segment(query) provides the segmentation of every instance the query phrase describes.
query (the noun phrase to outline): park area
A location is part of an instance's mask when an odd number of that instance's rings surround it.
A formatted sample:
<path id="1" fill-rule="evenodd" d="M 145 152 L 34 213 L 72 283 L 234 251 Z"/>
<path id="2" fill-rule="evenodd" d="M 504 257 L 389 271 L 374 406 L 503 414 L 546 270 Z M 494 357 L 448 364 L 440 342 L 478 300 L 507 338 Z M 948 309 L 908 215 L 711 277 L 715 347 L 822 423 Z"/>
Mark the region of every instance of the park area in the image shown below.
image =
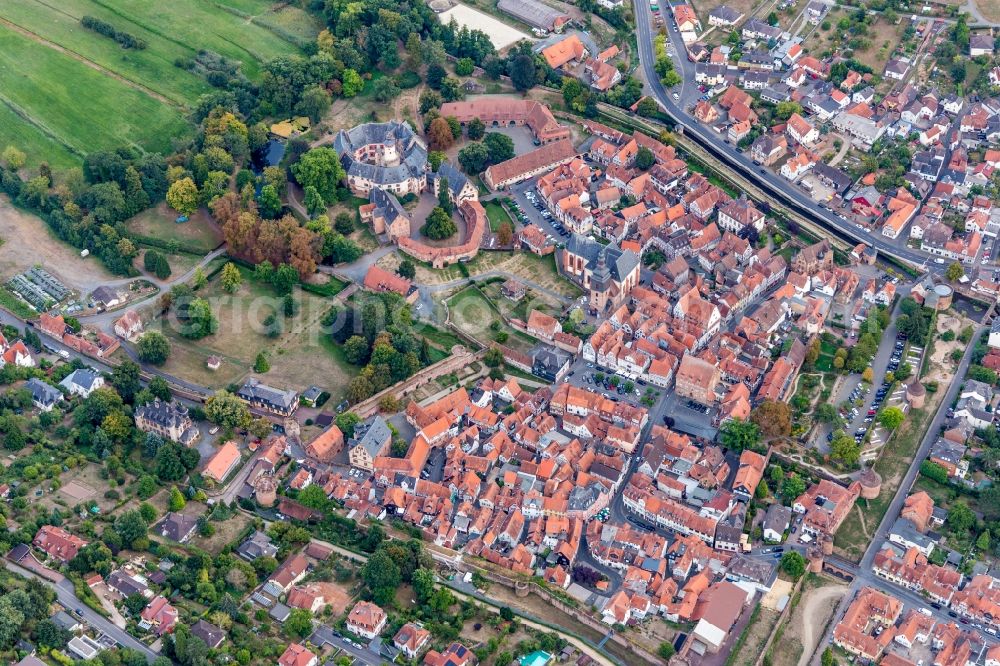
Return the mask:
<path id="1" fill-rule="evenodd" d="M 176 223 L 177 213 L 169 208 L 166 203 L 161 203 L 140 213 L 127 222 L 128 229 L 136 235 L 138 241 L 142 243 L 144 237 L 175 245 L 178 250 L 201 255 L 209 253 L 223 242 L 222 232 L 205 208 L 199 208 L 185 223 Z"/>
<path id="2" fill-rule="evenodd" d="M 541 257 L 529 252 L 519 251 L 481 251 L 474 259 L 463 264 L 454 264 L 442 269 L 431 268 L 429 264 L 414 261 L 416 268 L 415 282 L 424 285 L 446 285 L 467 278 L 479 279 L 498 276 L 511 277 L 530 283 L 528 287 L 540 287 L 562 298 L 574 299 L 582 295 L 582 290 L 561 276 L 556 269 L 554 255 Z M 385 255 L 376 262 L 380 267 L 394 272 L 404 257 L 398 251 Z"/>
<path id="3" fill-rule="evenodd" d="M 254 280 L 250 271 L 242 270 L 242 284 L 234 294 L 226 293 L 217 277 L 195 294 L 209 302 L 219 323 L 217 332 L 199 340 L 191 340 L 181 336 L 172 317 L 156 321 L 171 343 L 171 355 L 162 367 L 164 372 L 201 385 L 217 389 L 239 382 L 251 372 L 258 353 L 264 352 L 270 361 L 270 371 L 260 375 L 262 381 L 279 387 L 300 390 L 316 385 L 328 390 L 338 402 L 357 370 L 344 359 L 341 348 L 335 344 L 322 322 L 333 304 L 330 299 L 305 291 L 298 292 L 299 312 L 290 318 L 282 317 L 281 298 L 271 286 Z M 281 324 L 281 332 L 275 336 L 270 335 L 265 323 L 273 313 Z M 205 364 L 210 355 L 221 358 L 221 366 L 214 372 Z"/>
<path id="4" fill-rule="evenodd" d="M 147 151 L 171 151 L 173 138 L 184 138 L 192 130 L 185 116 L 198 97 L 212 89 L 193 62 L 197 59 L 217 55 L 239 64 L 243 73 L 253 80 L 259 76 L 262 63 L 277 56 L 298 53 L 322 28 L 313 17 L 299 8 L 276 5 L 266 0 L 230 0 L 208 3 L 191 0 L 121 0 L 112 4 L 95 0 L 64 0 L 54 3 L 37 0 L 9 0 L 0 4 L 0 146 L 13 144 L 29 155 L 29 167 L 45 160 L 58 169 L 79 164 L 86 152 L 135 145 Z M 84 16 L 100 20 L 146 44 L 146 49 L 122 49 L 114 40 L 80 26 Z M 192 67 L 179 67 L 174 63 L 190 63 Z"/>
<path id="5" fill-rule="evenodd" d="M 516 350 L 526 352 L 532 348 L 536 342 L 533 338 L 513 328 L 505 323 L 495 304 L 475 286 L 468 286 L 447 300 L 451 322 L 460 330 L 486 345 L 495 340 Z"/>

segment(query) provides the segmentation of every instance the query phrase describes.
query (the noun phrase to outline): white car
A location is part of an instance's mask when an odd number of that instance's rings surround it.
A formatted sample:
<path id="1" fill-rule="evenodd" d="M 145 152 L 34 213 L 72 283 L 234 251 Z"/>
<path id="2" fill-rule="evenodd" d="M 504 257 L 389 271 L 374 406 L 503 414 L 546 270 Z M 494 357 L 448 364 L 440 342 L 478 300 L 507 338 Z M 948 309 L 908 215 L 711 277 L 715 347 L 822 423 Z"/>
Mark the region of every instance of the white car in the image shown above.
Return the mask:
<path id="1" fill-rule="evenodd" d="M 672 97 L 675 101 L 680 99 L 678 93 L 674 93 L 673 92 Z"/>

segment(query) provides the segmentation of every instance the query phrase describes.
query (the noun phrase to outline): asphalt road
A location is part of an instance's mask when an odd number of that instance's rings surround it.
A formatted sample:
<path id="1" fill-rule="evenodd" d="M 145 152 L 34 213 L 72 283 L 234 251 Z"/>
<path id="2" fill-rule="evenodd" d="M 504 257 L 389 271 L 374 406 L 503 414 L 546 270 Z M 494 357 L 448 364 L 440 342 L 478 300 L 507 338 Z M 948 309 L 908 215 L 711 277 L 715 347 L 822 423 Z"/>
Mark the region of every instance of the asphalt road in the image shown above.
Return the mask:
<path id="1" fill-rule="evenodd" d="M 680 96 L 682 91 L 687 98 L 698 89 L 694 81 L 694 64 L 687 60 L 687 52 L 679 33 L 672 28 L 669 16 L 666 22 L 669 38 L 677 55 L 673 62 L 685 81 L 676 91 L 679 99 L 675 101 L 662 84 L 655 70 L 654 39 L 656 32 L 653 28 L 651 12 L 645 0 L 633 0 L 640 59 L 647 88 L 660 105 L 683 129 L 684 134 L 692 138 L 715 157 L 786 203 L 792 208 L 853 242 L 865 242 L 885 254 L 918 266 L 925 265 L 934 272 L 943 271 L 945 266 L 931 262 L 928 255 L 905 246 L 905 238 L 893 239 L 861 229 L 823 208 L 801 193 L 792 183 L 762 167 L 755 167 L 747 153 L 738 153 L 725 143 L 722 136 L 697 122 L 684 108 L 685 98 Z"/>

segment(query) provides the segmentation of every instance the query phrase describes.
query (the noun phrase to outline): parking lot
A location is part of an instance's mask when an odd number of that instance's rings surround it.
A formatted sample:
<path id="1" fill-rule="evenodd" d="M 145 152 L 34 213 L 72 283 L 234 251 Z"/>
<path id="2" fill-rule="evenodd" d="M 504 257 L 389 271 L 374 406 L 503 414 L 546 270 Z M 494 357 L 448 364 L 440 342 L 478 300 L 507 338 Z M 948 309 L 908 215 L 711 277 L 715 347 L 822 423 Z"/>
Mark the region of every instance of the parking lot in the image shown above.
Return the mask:
<path id="1" fill-rule="evenodd" d="M 510 188 L 510 194 L 513 201 L 512 211 L 523 227 L 533 223 L 540 227 L 552 243 L 564 242 L 570 234 L 559 222 L 555 220 L 537 195 L 535 188 L 535 180 L 530 180 Z"/>
<path id="2" fill-rule="evenodd" d="M 922 348 L 908 348 L 905 337 L 898 335 L 883 343 L 889 350 L 885 370 L 879 375 L 883 380 L 873 392 L 873 386 L 861 381 L 859 375 L 851 375 L 845 388 L 851 388 L 850 393 L 837 399 L 839 403 L 848 403 L 855 405 L 848 410 L 842 405 L 839 413 L 844 420 L 843 430 L 854 437 L 859 444 L 863 442 L 874 423 L 879 411 L 887 400 L 891 400 L 904 389 L 899 389 L 890 396 L 889 391 L 891 385 L 884 380 L 885 372 L 895 372 L 904 360 L 915 370 L 919 365 L 922 352 Z M 830 428 L 826 435 L 826 442 L 831 442 L 834 432 Z M 881 356 L 884 352 L 880 350 L 877 356 Z M 890 341 L 893 345 L 889 348 Z"/>
<path id="3" fill-rule="evenodd" d="M 658 399 L 662 398 L 664 391 L 658 387 L 642 382 L 608 372 L 581 358 L 575 363 L 564 380 L 576 387 L 592 392 L 599 393 L 616 402 L 624 402 L 649 409 Z M 646 398 L 646 404 L 642 401 Z"/>

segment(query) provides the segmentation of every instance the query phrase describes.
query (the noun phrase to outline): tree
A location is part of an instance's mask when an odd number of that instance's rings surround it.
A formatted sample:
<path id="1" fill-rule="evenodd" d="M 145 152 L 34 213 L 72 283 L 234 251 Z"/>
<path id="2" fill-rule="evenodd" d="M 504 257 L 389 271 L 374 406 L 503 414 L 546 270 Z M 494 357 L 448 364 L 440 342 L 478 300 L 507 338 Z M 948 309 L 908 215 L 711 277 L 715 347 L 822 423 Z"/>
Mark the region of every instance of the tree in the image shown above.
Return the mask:
<path id="1" fill-rule="evenodd" d="M 791 501 L 800 496 L 805 490 L 806 486 L 805 481 L 800 478 L 796 473 L 791 472 L 782 480 L 781 491 L 782 496 L 786 501 Z"/>
<path id="2" fill-rule="evenodd" d="M 981 552 L 989 552 L 991 541 L 991 535 L 990 530 L 986 529 L 980 534 L 976 541 L 976 548 Z"/>
<path id="3" fill-rule="evenodd" d="M 314 187 L 327 205 L 333 204 L 337 200 L 336 193 L 338 185 L 347 176 L 335 151 L 328 147 L 318 147 L 308 150 L 291 169 L 292 173 L 296 180 L 303 188 Z"/>
<path id="4" fill-rule="evenodd" d="M 428 130 L 428 137 L 429 145 L 432 150 L 447 151 L 454 144 L 454 137 L 447 119 L 439 117 L 432 121 Z"/>
<path id="5" fill-rule="evenodd" d="M 166 197 L 167 203 L 175 210 L 183 215 L 190 216 L 197 208 L 199 204 L 199 194 L 198 187 L 190 177 L 186 177 L 178 180 L 171 184 L 167 192 Z"/>
<path id="6" fill-rule="evenodd" d="M 514 239 L 514 232 L 513 225 L 509 222 L 502 222 L 497 229 L 497 242 L 500 247 L 506 247 L 512 244 Z"/>
<path id="7" fill-rule="evenodd" d="M 862 373 L 862 380 L 868 383 L 872 383 L 874 378 L 874 373 L 872 367 L 866 367 Z"/>
<path id="8" fill-rule="evenodd" d="M 897 407 L 886 407 L 880 412 L 878 419 L 880 424 L 888 430 L 892 431 L 898 428 L 903 423 L 905 416 L 902 410 Z"/>
<path id="9" fill-rule="evenodd" d="M 312 613 L 306 609 L 293 609 L 285 621 L 283 625 L 284 630 L 287 636 L 294 639 L 303 638 L 312 633 Z"/>
<path id="10" fill-rule="evenodd" d="M 25 153 L 13 146 L 7 145 L 3 151 L 1 156 L 9 169 L 15 171 L 20 170 L 26 164 L 26 157 Z"/>
<path id="11" fill-rule="evenodd" d="M 767 400 L 751 412 L 750 420 L 758 426 L 761 434 L 768 438 L 789 436 L 791 432 L 791 408 L 787 403 Z"/>
<path id="12" fill-rule="evenodd" d="M 522 92 L 528 90 L 534 86 L 536 82 L 536 67 L 535 62 L 532 56 L 523 54 L 516 57 L 511 61 L 509 74 L 511 78 L 512 83 L 517 91 Z"/>
<path id="13" fill-rule="evenodd" d="M 473 143 L 461 149 L 458 154 L 458 160 L 464 171 L 472 176 L 480 173 L 486 169 L 490 164 L 490 150 L 481 142 L 479 143 Z"/>
<path id="14" fill-rule="evenodd" d="M 146 331 L 139 339 L 137 343 L 137 347 L 139 358 L 144 362 L 156 365 L 161 365 L 166 361 L 170 354 L 170 344 L 166 337 L 161 333 L 157 331 Z"/>
<path id="15" fill-rule="evenodd" d="M 350 439 L 354 434 L 354 428 L 361 420 L 359 416 L 352 412 L 343 412 L 337 416 L 335 420 L 336 424 L 346 438 Z"/>
<path id="16" fill-rule="evenodd" d="M 835 405 L 829 402 L 825 402 L 818 405 L 814 414 L 815 418 L 821 422 L 835 425 L 839 425 L 842 421 L 838 411 Z"/>
<path id="17" fill-rule="evenodd" d="M 961 263 L 957 262 L 953 262 L 946 270 L 946 278 L 950 281 L 954 282 L 960 279 L 965 273 L 964 269 Z"/>
<path id="18" fill-rule="evenodd" d="M 154 275 L 161 280 L 164 280 L 170 276 L 171 270 L 169 264 L 163 254 L 155 250 L 147 250 L 144 254 L 143 259 L 144 267 L 146 271 Z"/>
<path id="19" fill-rule="evenodd" d="M 223 428 L 231 431 L 237 428 L 244 428 L 250 423 L 251 415 L 245 402 L 233 394 L 226 391 L 219 391 L 207 400 L 205 410 L 206 416 L 209 420 Z"/>
<path id="20" fill-rule="evenodd" d="M 326 210 L 326 204 L 322 196 L 314 186 L 305 187 L 304 194 L 304 199 L 303 204 L 311 217 L 315 217 Z"/>
<path id="21" fill-rule="evenodd" d="M 474 69 L 474 63 L 472 59 L 468 57 L 458 58 L 455 64 L 455 74 L 459 76 L 468 76 L 472 74 Z"/>
<path id="22" fill-rule="evenodd" d="M 180 333 L 185 337 L 191 339 L 200 339 L 209 335 L 213 335 L 218 330 L 218 321 L 211 309 L 210 304 L 205 299 L 197 298 L 191 300 L 186 309 L 186 315 Z"/>
<path id="23" fill-rule="evenodd" d="M 635 160 L 635 166 L 641 170 L 645 171 L 652 167 L 655 163 L 655 156 L 651 150 L 644 146 L 643 146 L 638 149 Z"/>
<path id="24" fill-rule="evenodd" d="M 491 347 L 486 353 L 483 358 L 484 362 L 487 367 L 494 368 L 500 367 L 504 361 L 504 357 L 502 351 L 496 347 Z"/>
<path id="25" fill-rule="evenodd" d="M 968 505 L 963 501 L 958 501 L 953 504 L 949 510 L 947 518 L 947 523 L 953 532 L 962 535 L 967 534 L 975 524 L 976 520 L 976 516 Z"/>
<path id="26" fill-rule="evenodd" d="M 331 99 L 329 92 L 321 86 L 315 85 L 307 88 L 302 92 L 299 101 L 295 107 L 295 112 L 300 115 L 309 117 L 313 123 L 318 123 L 330 107 Z"/>
<path id="27" fill-rule="evenodd" d="M 220 278 L 221 284 L 224 290 L 230 293 L 234 293 L 239 290 L 242 282 L 242 275 L 238 267 L 233 262 L 227 262 L 222 269 Z"/>
<path id="28" fill-rule="evenodd" d="M 157 375 L 157 376 L 152 377 L 148 385 L 147 390 L 155 397 L 157 397 L 164 401 L 170 400 L 171 396 L 170 388 L 165 379 Z"/>
<path id="29" fill-rule="evenodd" d="M 409 259 L 403 259 L 397 268 L 397 273 L 401 276 L 410 280 L 414 279 L 416 270 L 413 261 Z"/>
<path id="30" fill-rule="evenodd" d="M 852 467 L 856 465 L 860 456 L 860 447 L 856 440 L 842 430 L 838 430 L 834 434 L 831 444 L 831 456 L 835 459 L 840 460 L 844 465 Z"/>
<path id="31" fill-rule="evenodd" d="M 655 117 L 659 112 L 659 107 L 654 98 L 650 96 L 645 96 L 637 103 L 636 113 L 643 117 Z M 676 85 L 676 83 L 672 83 L 668 85 Z"/>
<path id="32" fill-rule="evenodd" d="M 261 217 L 268 219 L 274 219 L 280 216 L 282 209 L 282 202 L 277 190 L 274 185 L 268 184 L 262 187 L 258 199 L 258 206 Z"/>
<path id="33" fill-rule="evenodd" d="M 435 207 L 427 218 L 427 222 L 421 229 L 421 233 L 429 238 L 436 240 L 440 240 L 448 238 L 457 233 L 457 227 L 455 223 L 445 210 L 439 207 Z"/>
<path id="34" fill-rule="evenodd" d="M 836 662 L 831 648 L 829 646 L 823 650 L 821 657 L 821 666 L 833 666 Z"/>
<path id="35" fill-rule="evenodd" d="M 388 555 L 384 549 L 379 549 L 371 556 L 361 570 L 361 577 L 368 589 L 374 602 L 382 607 L 392 602 L 397 587 L 403 581 L 399 567 L 393 559 Z"/>
<path id="36" fill-rule="evenodd" d="M 270 365 L 267 355 L 264 351 L 260 351 L 256 356 L 253 368 L 255 373 L 261 374 L 269 371 Z"/>
<path id="37" fill-rule="evenodd" d="M 348 98 L 352 98 L 361 92 L 364 86 L 364 82 L 360 75 L 353 69 L 348 68 L 344 70 L 341 79 L 343 97 Z"/>
<path id="38" fill-rule="evenodd" d="M 355 224 L 351 214 L 344 212 L 342 212 L 337 214 L 334 220 L 334 229 L 339 233 L 343 235 L 348 235 L 354 232 L 355 228 Z"/>
<path id="39" fill-rule="evenodd" d="M 34 634 L 39 644 L 51 648 L 60 649 L 64 648 L 66 644 L 73 636 L 70 632 L 60 627 L 50 620 L 46 619 L 38 623 L 35 627 Z"/>
<path id="40" fill-rule="evenodd" d="M 786 102 L 780 102 L 776 105 L 775 112 L 775 117 L 782 120 L 787 120 L 791 115 L 802 112 L 802 108 L 801 105 L 793 101 Z"/>
<path id="41" fill-rule="evenodd" d="M 466 131 L 467 135 L 470 140 L 479 140 L 485 135 L 485 123 L 480 118 L 475 117 L 466 124 Z"/>
<path id="42" fill-rule="evenodd" d="M 148 524 L 142 515 L 138 510 L 132 510 L 124 513 L 117 517 L 114 522 L 114 529 L 121 537 L 124 544 L 128 547 L 133 549 L 138 548 L 147 537 Z"/>
<path id="43" fill-rule="evenodd" d="M 298 271 L 293 267 L 288 264 L 283 263 L 277 267 L 271 279 L 271 283 L 275 288 L 278 293 L 283 295 L 290 293 L 295 284 L 299 282 L 300 277 Z"/>
<path id="44" fill-rule="evenodd" d="M 805 572 L 806 562 L 803 556 L 796 551 L 789 551 L 784 553 L 780 561 L 780 566 L 783 572 L 787 574 L 795 580 L 801 577 Z"/>
<path id="45" fill-rule="evenodd" d="M 369 345 L 367 339 L 359 335 L 354 335 L 347 339 L 342 347 L 347 361 L 351 364 L 361 366 L 367 362 L 369 351 Z"/>
<path id="46" fill-rule="evenodd" d="M 657 652 L 658 656 L 665 660 L 669 660 L 675 653 L 675 649 L 672 643 L 668 642 L 661 642 L 658 647 Z"/>
<path id="47" fill-rule="evenodd" d="M 919 469 L 921 476 L 928 478 L 942 484 L 946 484 L 949 482 L 948 471 L 942 466 L 929 460 L 924 460 L 920 465 Z"/>
<path id="48" fill-rule="evenodd" d="M 737 418 L 733 418 L 725 422 L 719 430 L 719 440 L 725 447 L 735 451 L 741 451 L 755 448 L 760 440 L 761 433 L 756 423 Z"/>
<path id="49" fill-rule="evenodd" d="M 181 511 L 186 505 L 186 500 L 183 495 L 176 486 L 172 486 L 168 502 L 168 509 L 173 512 Z"/>
<path id="50" fill-rule="evenodd" d="M 513 141 L 511 137 L 497 132 L 489 132 L 484 136 L 483 143 L 487 148 L 489 152 L 489 159 L 491 164 L 496 164 L 509 159 L 513 158 L 515 154 Z"/>
<path id="51" fill-rule="evenodd" d="M 386 103 L 394 99 L 402 92 L 391 77 L 384 77 L 374 82 L 372 86 L 372 96 L 378 103 Z"/>

